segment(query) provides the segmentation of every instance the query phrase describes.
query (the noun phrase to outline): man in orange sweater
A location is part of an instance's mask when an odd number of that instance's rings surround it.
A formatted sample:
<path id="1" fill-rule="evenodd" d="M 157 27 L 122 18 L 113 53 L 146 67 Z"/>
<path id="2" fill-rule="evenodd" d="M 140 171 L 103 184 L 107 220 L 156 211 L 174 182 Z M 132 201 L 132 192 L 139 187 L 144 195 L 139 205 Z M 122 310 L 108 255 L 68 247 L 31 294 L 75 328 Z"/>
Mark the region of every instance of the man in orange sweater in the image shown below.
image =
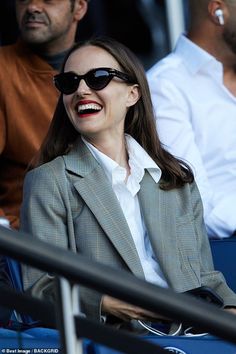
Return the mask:
<path id="1" fill-rule="evenodd" d="M 47 132 L 54 110 L 58 96 L 52 80 L 53 76 L 57 73 L 67 51 L 74 43 L 78 23 L 83 17 L 87 10 L 87 0 L 51 0 L 46 2 L 42 0 L 28 0 L 24 1 L 16 0 L 16 15 L 21 34 L 19 40 L 16 44 L 0 48 L 0 179 L 0 215 L 8 218 L 12 227 L 19 228 L 19 211 L 21 203 L 23 181 L 27 167 L 39 148 Z"/>

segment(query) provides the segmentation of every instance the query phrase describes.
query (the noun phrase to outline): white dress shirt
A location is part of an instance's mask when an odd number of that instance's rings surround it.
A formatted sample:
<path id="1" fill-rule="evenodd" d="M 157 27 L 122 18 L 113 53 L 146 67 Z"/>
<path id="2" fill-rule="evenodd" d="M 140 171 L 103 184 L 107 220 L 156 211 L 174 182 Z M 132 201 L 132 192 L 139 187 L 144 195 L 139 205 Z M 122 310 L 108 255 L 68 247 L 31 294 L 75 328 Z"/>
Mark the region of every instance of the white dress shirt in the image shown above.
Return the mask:
<path id="1" fill-rule="evenodd" d="M 139 202 L 137 194 L 140 188 L 140 183 L 144 175 L 146 168 L 157 184 L 161 176 L 161 170 L 140 145 L 130 136 L 126 134 L 126 141 L 129 158 L 130 174 L 128 177 L 127 182 L 125 182 L 127 173 L 125 168 L 121 167 L 113 160 L 101 152 L 83 138 L 83 141 L 103 168 L 110 182 L 124 214 L 132 236 L 141 262 L 146 280 L 160 286 L 167 287 L 167 283 L 156 258 L 153 251 L 147 232 L 140 209 Z"/>
<path id="2" fill-rule="evenodd" d="M 236 229 L 236 215 L 235 211 L 236 197 L 236 97 L 223 85 L 223 66 L 215 58 L 188 39 L 182 34 L 174 51 L 151 68 L 147 73 L 157 120 L 157 128 L 161 141 L 172 154 L 183 159 L 189 163 L 192 168 L 203 200 L 205 220 L 209 237 L 217 237 L 222 238 L 231 236 Z"/>

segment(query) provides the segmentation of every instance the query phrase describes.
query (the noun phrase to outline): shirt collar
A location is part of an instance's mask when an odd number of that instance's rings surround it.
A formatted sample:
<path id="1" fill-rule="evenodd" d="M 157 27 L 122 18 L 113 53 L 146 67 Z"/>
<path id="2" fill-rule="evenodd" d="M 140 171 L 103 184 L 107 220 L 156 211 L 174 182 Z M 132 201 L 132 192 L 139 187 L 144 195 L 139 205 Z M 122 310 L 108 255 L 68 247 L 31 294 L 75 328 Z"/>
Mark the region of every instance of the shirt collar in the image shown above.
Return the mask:
<path id="1" fill-rule="evenodd" d="M 132 166 L 136 169 L 143 170 L 147 170 L 156 183 L 160 180 L 161 175 L 161 171 L 160 169 L 154 161 L 143 148 L 134 138 L 127 134 L 126 135 L 126 140 L 127 148 L 129 156 L 129 164 L 132 172 Z"/>
<path id="2" fill-rule="evenodd" d="M 134 138 L 127 134 L 125 135 L 126 141 L 129 158 L 129 163 L 131 170 L 131 174 L 134 173 L 136 179 L 140 182 L 144 174 L 144 170 L 146 169 L 157 184 L 161 177 L 161 170 L 153 160 L 147 153 L 138 143 Z M 112 182 L 112 176 L 114 169 L 119 170 L 120 174 L 124 169 L 120 166 L 116 162 L 100 151 L 98 149 L 88 142 L 82 137 L 83 142 L 84 142 L 98 162 L 101 164 L 109 180 Z M 125 178 L 125 172 L 124 175 Z"/>
<path id="3" fill-rule="evenodd" d="M 208 71 L 210 73 L 215 77 L 218 73 L 219 77 L 222 77 L 223 73 L 223 68 L 222 63 L 216 60 L 213 56 L 203 49 L 190 40 L 183 34 L 182 34 L 178 40 L 175 48 L 173 53 L 179 54 L 183 59 L 187 68 L 191 71 L 193 75 L 202 70 Z"/>

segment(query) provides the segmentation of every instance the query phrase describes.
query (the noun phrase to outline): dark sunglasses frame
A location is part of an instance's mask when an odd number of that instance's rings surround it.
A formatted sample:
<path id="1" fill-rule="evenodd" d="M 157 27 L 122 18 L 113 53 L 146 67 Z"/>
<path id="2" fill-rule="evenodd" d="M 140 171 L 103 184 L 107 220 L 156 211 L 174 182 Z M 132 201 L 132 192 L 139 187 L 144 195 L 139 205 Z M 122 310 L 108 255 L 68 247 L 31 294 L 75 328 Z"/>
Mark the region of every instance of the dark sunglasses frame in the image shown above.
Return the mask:
<path id="1" fill-rule="evenodd" d="M 115 69 L 104 67 L 99 67 L 101 68 L 96 68 L 89 71 L 83 75 L 79 75 L 73 72 L 65 72 L 55 75 L 53 79 L 55 85 L 58 90 L 63 94 L 68 95 L 73 93 L 77 90 L 82 79 L 86 82 L 87 85 L 90 89 L 98 91 L 103 89 L 109 84 L 113 77 L 117 77 L 128 83 L 134 83 L 134 80 L 127 74 Z"/>

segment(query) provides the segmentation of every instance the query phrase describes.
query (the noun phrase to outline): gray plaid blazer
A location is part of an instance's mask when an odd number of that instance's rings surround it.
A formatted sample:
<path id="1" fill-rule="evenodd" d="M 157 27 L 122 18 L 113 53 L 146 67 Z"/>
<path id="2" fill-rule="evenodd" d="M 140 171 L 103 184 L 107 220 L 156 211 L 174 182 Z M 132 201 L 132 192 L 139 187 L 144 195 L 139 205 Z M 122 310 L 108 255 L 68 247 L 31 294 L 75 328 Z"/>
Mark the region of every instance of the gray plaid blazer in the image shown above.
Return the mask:
<path id="1" fill-rule="evenodd" d="M 59 157 L 29 172 L 26 177 L 24 187 L 24 196 L 21 211 L 21 230 L 29 233 L 33 236 L 67 249 L 76 246 L 76 251 L 92 259 L 119 269 L 126 270 L 141 278 L 145 276 L 128 226 L 117 199 L 107 178 L 102 168 L 83 142 L 79 139 L 76 145 L 67 155 Z M 146 170 L 138 196 L 145 223 L 152 246 L 159 263 L 170 287 L 178 292 L 182 292 L 203 285 L 213 288 L 224 299 L 225 305 L 236 305 L 236 296 L 227 286 L 221 273 L 214 270 L 208 239 L 203 223 L 201 199 L 195 183 L 187 184 L 181 188 L 168 191 L 161 190 Z M 82 306 L 87 315 L 96 319 L 100 318 L 100 308 L 101 294 L 84 288 L 81 294 Z M 23 267 L 23 277 L 25 289 L 29 288 L 43 273 L 32 268 Z"/>

